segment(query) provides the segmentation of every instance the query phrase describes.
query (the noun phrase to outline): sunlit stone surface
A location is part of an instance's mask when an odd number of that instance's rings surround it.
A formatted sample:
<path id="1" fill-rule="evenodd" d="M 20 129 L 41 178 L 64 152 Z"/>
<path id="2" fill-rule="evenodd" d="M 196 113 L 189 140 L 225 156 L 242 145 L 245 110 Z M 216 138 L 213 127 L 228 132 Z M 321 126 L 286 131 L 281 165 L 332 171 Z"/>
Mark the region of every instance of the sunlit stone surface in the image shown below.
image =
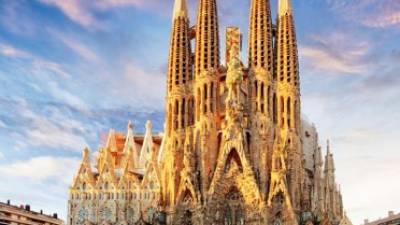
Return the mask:
<path id="1" fill-rule="evenodd" d="M 226 28 L 226 63 L 220 64 L 220 46 L 216 0 L 198 0 L 197 24 L 192 27 L 189 21 L 186 0 L 176 0 L 174 6 L 167 79 L 166 116 L 164 133 L 153 136 L 151 122 L 146 123 L 146 135 L 136 135 L 130 123 L 126 136 L 111 130 L 106 144 L 98 150 L 97 158 L 89 160 L 89 150 L 84 150 L 82 164 L 70 189 L 69 212 L 68 224 L 72 225 L 83 224 L 161 224 L 226 225 L 261 224 L 281 225 L 312 224 L 350 224 L 344 213 L 341 193 L 335 180 L 335 170 L 333 156 L 329 148 L 324 161 L 318 142 L 318 135 L 314 125 L 301 120 L 299 65 L 292 5 L 290 0 L 280 0 L 276 26 L 272 24 L 269 0 L 252 0 L 250 14 L 248 65 L 243 64 L 240 58 L 242 37 L 239 28 L 231 27 Z M 191 48 L 191 42 L 195 43 L 194 53 Z"/>

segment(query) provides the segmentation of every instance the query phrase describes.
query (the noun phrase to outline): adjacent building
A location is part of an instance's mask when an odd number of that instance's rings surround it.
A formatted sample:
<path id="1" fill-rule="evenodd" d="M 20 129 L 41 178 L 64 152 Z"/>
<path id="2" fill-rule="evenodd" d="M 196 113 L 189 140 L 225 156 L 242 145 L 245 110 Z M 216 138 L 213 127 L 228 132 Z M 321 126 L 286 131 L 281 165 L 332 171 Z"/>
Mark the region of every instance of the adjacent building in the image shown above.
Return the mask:
<path id="1" fill-rule="evenodd" d="M 383 218 L 381 218 L 377 220 L 370 222 L 368 219 L 364 220 L 364 224 L 362 225 L 400 225 L 400 213 L 394 213 L 394 211 L 389 211 L 387 217 Z"/>
<path id="2" fill-rule="evenodd" d="M 291 0 L 280 0 L 276 24 L 272 22 L 270 0 L 251 0 L 247 65 L 241 59 L 242 34 L 238 27 L 226 27 L 226 63 L 221 63 L 219 20 L 216 0 L 198 0 L 197 22 L 194 26 L 189 21 L 187 0 L 175 0 L 168 65 L 165 128 L 162 134 L 152 134 L 152 122 L 147 122 L 145 135 L 135 133 L 133 124 L 129 122 L 126 134 L 111 130 L 105 145 L 98 149 L 96 157 L 92 157 L 88 149 L 84 149 L 82 162 L 71 186 L 68 204 L 68 225 L 93 224 L 111 225 L 116 224 L 220 225 L 274 225 L 321 224 L 326 225 L 351 224 L 344 215 L 342 195 L 335 178 L 335 164 L 329 142 L 325 159 L 318 141 L 318 134 L 314 125 L 301 119 L 300 75 L 295 25 Z"/>
<path id="3" fill-rule="evenodd" d="M 7 203 L 0 202 L 0 224 L 3 225 L 62 225 L 65 223 L 60 219 L 58 219 L 57 214 L 49 215 L 43 214 L 43 211 L 37 212 L 31 210 L 29 205 L 25 205 L 17 206 L 11 205 L 10 201 L 7 201 Z"/>

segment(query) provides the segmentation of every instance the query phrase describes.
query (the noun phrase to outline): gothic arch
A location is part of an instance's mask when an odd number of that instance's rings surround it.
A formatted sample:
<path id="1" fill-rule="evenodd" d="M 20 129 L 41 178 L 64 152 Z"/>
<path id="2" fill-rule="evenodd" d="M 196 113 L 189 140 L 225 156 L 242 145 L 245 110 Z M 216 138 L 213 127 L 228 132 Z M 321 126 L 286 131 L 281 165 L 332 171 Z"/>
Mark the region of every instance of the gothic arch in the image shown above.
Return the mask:
<path id="1" fill-rule="evenodd" d="M 233 164 L 231 163 L 236 163 L 236 164 L 238 167 L 240 172 L 242 173 L 243 171 L 243 166 L 239 155 L 236 149 L 234 148 L 233 147 L 227 157 L 227 158 L 225 166 L 225 172 L 229 171 L 229 170 Z"/>
<path id="2" fill-rule="evenodd" d="M 191 206 L 189 205 L 193 204 L 194 197 L 192 193 L 187 189 L 183 192 L 182 196 L 182 200 L 181 198 L 182 203 L 188 206 Z"/>

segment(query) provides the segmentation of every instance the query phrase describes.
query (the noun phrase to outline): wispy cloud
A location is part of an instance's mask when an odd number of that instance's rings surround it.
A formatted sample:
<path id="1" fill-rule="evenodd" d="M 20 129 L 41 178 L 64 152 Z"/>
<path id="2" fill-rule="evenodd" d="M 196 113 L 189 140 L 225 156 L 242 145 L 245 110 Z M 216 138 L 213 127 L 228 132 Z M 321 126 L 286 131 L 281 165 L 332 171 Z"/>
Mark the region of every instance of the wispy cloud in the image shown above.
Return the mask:
<path id="1" fill-rule="evenodd" d="M 45 156 L 41 156 L 22 161 L 18 161 L 13 163 L 0 166 L 0 173 L 6 176 L 26 178 L 27 179 L 31 179 L 37 181 L 43 181 L 51 179 L 59 179 L 66 184 L 70 183 L 72 179 L 74 171 L 72 168 L 77 168 L 79 162 L 79 158 L 69 158 L 57 157 Z"/>
<path id="2" fill-rule="evenodd" d="M 13 46 L 0 43 L 0 54 L 4 56 L 11 57 L 23 58 L 30 57 L 30 54 L 24 51 L 14 48 Z"/>
<path id="3" fill-rule="evenodd" d="M 311 38 L 311 44 L 304 44 L 299 47 L 299 55 L 304 59 L 306 64 L 310 67 L 310 69 L 327 72 L 334 74 L 361 74 L 367 70 L 369 63 L 366 59 L 366 57 L 370 50 L 370 44 L 366 41 L 352 42 L 353 38 L 337 31 L 333 31 L 335 32 L 324 35 L 316 35 Z"/>
<path id="4" fill-rule="evenodd" d="M 74 52 L 78 55 L 90 62 L 99 62 L 100 60 L 96 53 L 91 50 L 88 46 L 72 38 L 68 37 L 63 34 L 55 32 L 52 32 L 56 38 L 57 38 Z"/>
<path id="5" fill-rule="evenodd" d="M 163 104 L 163 97 L 165 93 L 165 76 L 162 72 L 158 70 L 150 72 L 144 70 L 136 64 L 131 62 L 125 62 L 124 67 L 123 75 L 123 79 L 117 82 L 128 92 L 131 92 L 133 89 L 135 93 L 132 95 L 132 100 L 134 98 L 138 99 L 140 104 L 147 107 L 152 107 L 148 103 L 152 104 L 157 103 Z M 125 96 L 130 96 L 127 92 Z M 141 96 L 140 99 L 136 97 Z"/>
<path id="6" fill-rule="evenodd" d="M 365 25 L 371 27 L 386 28 L 384 27 L 396 26 L 400 25 L 400 10 L 399 8 L 396 12 L 394 9 L 388 9 L 386 10 L 382 10 L 379 14 L 380 16 L 374 20 L 375 19 L 369 18 L 364 20 L 363 23 Z"/>
<path id="7" fill-rule="evenodd" d="M 19 117 L 24 121 L 29 121 L 29 126 L 24 127 L 22 135 L 18 135 L 19 143 L 19 148 L 36 147 L 49 148 L 54 149 L 78 151 L 89 145 L 88 144 L 83 136 L 85 129 L 81 122 L 71 119 L 64 115 L 58 110 L 54 108 L 45 115 L 34 112 L 29 106 L 25 100 L 21 100 L 19 108 Z"/>
<path id="8" fill-rule="evenodd" d="M 6 128 L 7 126 L 1 119 L 0 122 L 0 128 Z"/>
<path id="9" fill-rule="evenodd" d="M 309 59 L 311 63 L 312 68 L 317 70 L 328 71 L 332 73 L 358 74 L 365 71 L 366 67 L 363 65 L 358 65 L 351 61 L 347 59 L 340 56 L 334 54 L 328 50 L 322 48 L 309 46 L 302 46 L 299 50 L 300 54 L 304 57 Z"/>
<path id="10" fill-rule="evenodd" d="M 359 23 L 367 27 L 376 28 L 381 28 L 400 27 L 400 2 L 396 0 L 334 0 L 328 0 L 328 2 L 332 8 L 344 16 L 348 19 L 354 22 Z"/>
<path id="11" fill-rule="evenodd" d="M 70 74 L 64 70 L 63 66 L 58 63 L 38 58 L 31 58 L 32 60 L 32 72 L 36 72 L 35 73 L 40 75 L 43 71 L 47 71 L 55 74 L 65 79 L 70 78 Z"/>
<path id="12" fill-rule="evenodd" d="M 49 89 L 48 90 L 53 97 L 57 100 L 61 102 L 63 102 L 80 110 L 84 112 L 88 112 L 90 111 L 90 107 L 79 97 L 66 90 L 61 87 L 54 81 L 49 81 L 48 84 Z"/>
<path id="13" fill-rule="evenodd" d="M 25 51 L 17 48 L 11 45 L 6 44 L 0 42 L 0 55 L 4 56 L 5 57 L 16 59 L 24 59 L 29 61 L 32 68 L 32 72 L 40 73 L 44 71 L 48 71 L 58 75 L 64 78 L 69 78 L 70 76 L 64 69 L 61 65 L 55 62 L 48 60 L 44 59 L 40 57 Z"/>
<path id="14" fill-rule="evenodd" d="M 39 0 L 43 3 L 54 6 L 60 9 L 67 17 L 73 21 L 78 23 L 85 27 L 96 26 L 96 27 L 99 25 L 94 16 L 89 12 L 85 6 L 83 1 L 77 0 L 60 1 L 58 0 Z"/>
<path id="15" fill-rule="evenodd" d="M 70 0 L 66 1 L 52 0 L 38 0 L 42 3 L 56 7 L 62 11 L 69 19 L 87 28 L 92 29 L 105 29 L 104 25 L 101 23 L 100 19 L 96 17 L 96 12 L 103 11 L 115 8 L 132 6 L 139 8 L 151 8 L 156 7 L 160 9 L 164 6 L 168 5 L 167 1 L 151 0 L 102 0 L 92 1 Z"/>
<path id="16" fill-rule="evenodd" d="M 22 2 L 24 1 L 7 1 L 7 4 L 0 4 L 0 24 L 13 34 L 15 34 L 27 37 L 31 37 L 35 36 L 38 32 L 38 26 L 36 22 L 32 17 L 35 13 L 28 7 L 26 7 Z"/>

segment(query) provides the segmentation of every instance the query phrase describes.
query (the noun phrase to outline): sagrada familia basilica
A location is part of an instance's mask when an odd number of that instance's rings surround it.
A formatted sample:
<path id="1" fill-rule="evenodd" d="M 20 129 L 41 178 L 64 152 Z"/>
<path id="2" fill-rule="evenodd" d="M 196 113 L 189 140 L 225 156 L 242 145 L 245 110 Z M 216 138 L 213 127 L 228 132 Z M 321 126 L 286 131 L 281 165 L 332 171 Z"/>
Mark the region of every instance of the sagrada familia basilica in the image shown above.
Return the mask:
<path id="1" fill-rule="evenodd" d="M 161 134 L 153 134 L 151 121 L 146 123 L 145 135 L 135 134 L 133 124 L 129 123 L 126 135 L 113 130 L 109 132 L 106 144 L 98 150 L 96 158 L 91 159 L 89 149 L 83 150 L 83 158 L 76 176 L 71 184 L 68 205 L 68 225 L 129 225 L 142 224 L 195 225 L 342 225 L 351 224 L 344 212 L 341 192 L 335 180 L 335 169 L 333 157 L 328 144 L 326 156 L 323 160 L 316 129 L 312 124 L 301 119 L 300 100 L 299 66 L 295 27 L 291 0 L 280 0 L 276 24 L 272 22 L 269 0 L 251 0 L 249 36 L 248 41 L 248 65 L 241 61 L 242 34 L 237 27 L 226 27 L 226 40 L 225 65 L 220 62 L 220 39 L 217 8 L 217 0 L 198 0 L 197 23 L 192 27 L 189 20 L 186 0 L 175 0 L 167 77 L 165 131 Z"/>

